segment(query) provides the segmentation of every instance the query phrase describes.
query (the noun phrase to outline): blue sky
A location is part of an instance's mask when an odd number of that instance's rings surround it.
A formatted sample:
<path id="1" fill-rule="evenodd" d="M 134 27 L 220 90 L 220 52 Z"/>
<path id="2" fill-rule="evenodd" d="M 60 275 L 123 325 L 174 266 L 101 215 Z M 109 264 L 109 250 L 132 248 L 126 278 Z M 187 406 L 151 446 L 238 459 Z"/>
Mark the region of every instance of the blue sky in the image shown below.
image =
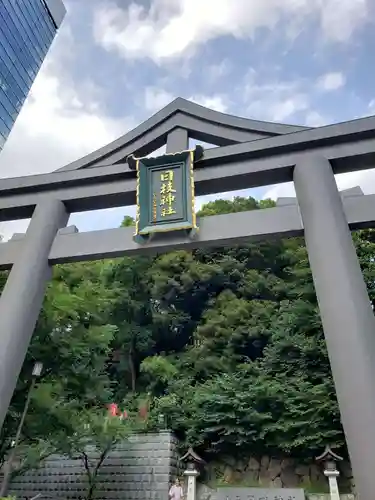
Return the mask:
<path id="1" fill-rule="evenodd" d="M 7 177 L 51 171 L 92 151 L 123 134 L 179 95 L 224 112 L 262 120 L 318 126 L 375 114 L 375 71 L 373 51 L 375 46 L 375 0 L 198 0 L 89 0 L 67 0 L 68 14 L 0 157 L 0 176 Z M 118 209 L 87 214 L 72 215 L 71 220 L 83 231 L 117 226 L 129 209 Z M 375 176 L 373 171 L 338 177 L 339 188 L 345 188 L 360 184 L 365 192 L 375 192 Z M 245 192 L 259 198 L 294 194 L 291 185 L 279 185 Z M 27 222 L 19 222 L 0 225 L 0 233 L 7 235 L 26 228 Z"/>

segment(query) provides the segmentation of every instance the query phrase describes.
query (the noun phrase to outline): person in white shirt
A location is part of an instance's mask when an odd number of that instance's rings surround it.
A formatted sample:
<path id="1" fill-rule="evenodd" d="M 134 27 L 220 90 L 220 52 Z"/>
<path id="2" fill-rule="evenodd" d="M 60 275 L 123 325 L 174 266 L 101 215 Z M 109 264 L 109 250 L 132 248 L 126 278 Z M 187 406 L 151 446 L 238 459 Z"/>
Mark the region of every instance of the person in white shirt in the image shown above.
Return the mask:
<path id="1" fill-rule="evenodd" d="M 169 491 L 169 496 L 171 500 L 183 500 L 183 491 L 182 487 L 178 478 L 176 478 L 175 482 L 171 487 Z"/>

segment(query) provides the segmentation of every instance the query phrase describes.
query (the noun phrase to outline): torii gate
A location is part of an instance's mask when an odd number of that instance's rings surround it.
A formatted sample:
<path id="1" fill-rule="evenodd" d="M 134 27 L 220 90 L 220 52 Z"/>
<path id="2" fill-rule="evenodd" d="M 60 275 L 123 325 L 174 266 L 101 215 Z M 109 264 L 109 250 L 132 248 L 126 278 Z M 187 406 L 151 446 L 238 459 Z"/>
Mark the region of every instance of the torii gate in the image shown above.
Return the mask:
<path id="1" fill-rule="evenodd" d="M 375 485 L 375 320 L 349 229 L 375 227 L 375 195 L 364 196 L 360 191 L 350 191 L 341 197 L 333 174 L 375 168 L 375 116 L 318 128 L 308 128 L 254 121 L 220 113 L 178 98 L 125 136 L 73 163 L 53 173 L 1 180 L 0 186 L 0 221 L 32 217 L 25 236 L 17 234 L 10 242 L 0 244 L 0 267 L 11 271 L 0 301 L 0 427 L 4 420 L 42 304 L 46 284 L 54 264 L 122 256 L 126 254 L 163 252 L 178 248 L 227 245 L 273 237 L 304 236 L 308 252 L 343 423 L 360 500 L 374 500 Z M 220 146 L 207 150 L 195 165 L 194 174 L 196 195 L 201 195 L 294 181 L 298 204 L 282 203 L 271 209 L 210 217 L 200 221 L 200 230 L 195 238 L 175 233 L 140 245 L 134 241 L 132 227 L 80 233 L 73 227 L 66 227 L 70 213 L 136 204 L 136 174 L 125 161 L 129 155 L 146 156 L 166 143 L 168 154 L 188 149 L 189 137 Z"/>

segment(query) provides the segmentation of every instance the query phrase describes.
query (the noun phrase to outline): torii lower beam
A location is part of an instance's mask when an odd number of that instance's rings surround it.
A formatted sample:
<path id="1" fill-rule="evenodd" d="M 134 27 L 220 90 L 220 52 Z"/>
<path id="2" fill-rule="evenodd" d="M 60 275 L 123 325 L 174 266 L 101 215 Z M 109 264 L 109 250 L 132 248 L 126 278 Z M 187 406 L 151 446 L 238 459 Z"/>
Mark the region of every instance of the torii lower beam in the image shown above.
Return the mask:
<path id="1" fill-rule="evenodd" d="M 252 241 L 259 241 L 264 239 L 303 236 L 303 226 L 296 202 L 291 205 L 239 213 L 207 217 L 200 219 L 200 231 L 195 239 L 183 238 L 172 233 L 167 237 L 153 239 L 146 245 L 140 246 L 133 241 L 134 228 L 119 228 L 79 233 L 67 228 L 60 231 L 54 240 L 49 255 L 49 261 L 50 265 L 65 263 L 120 257 L 126 255 L 149 255 L 166 252 L 172 249 L 195 249 L 193 248 L 237 245 Z M 348 196 L 343 192 L 343 204 L 347 220 L 351 230 L 375 226 L 375 195 L 360 195 Z M 17 259 L 25 242 L 21 235 L 17 235 L 17 239 L 0 244 L 0 269 L 9 269 Z"/>

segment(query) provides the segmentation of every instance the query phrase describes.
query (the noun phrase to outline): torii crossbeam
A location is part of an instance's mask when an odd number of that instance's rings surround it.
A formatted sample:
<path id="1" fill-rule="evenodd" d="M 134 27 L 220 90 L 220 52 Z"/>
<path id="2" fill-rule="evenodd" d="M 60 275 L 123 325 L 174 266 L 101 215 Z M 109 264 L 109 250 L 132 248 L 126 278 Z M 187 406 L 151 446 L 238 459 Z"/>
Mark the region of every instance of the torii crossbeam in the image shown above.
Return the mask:
<path id="1" fill-rule="evenodd" d="M 9 242 L 0 244 L 0 268 L 12 268 L 0 300 L 0 427 L 4 420 L 41 307 L 46 284 L 53 264 L 121 256 L 131 253 L 164 252 L 175 249 L 238 244 L 249 240 L 304 235 L 308 252 L 343 423 L 360 500 L 373 500 L 375 457 L 375 320 L 349 229 L 375 227 L 375 195 L 365 196 L 358 191 L 339 194 L 333 174 L 375 168 L 375 117 L 311 129 L 287 125 L 259 122 L 219 113 L 178 98 L 137 128 L 105 147 L 57 171 L 47 174 L 2 180 L 0 186 L 0 221 L 32 217 L 26 235 L 17 235 Z M 129 155 L 145 156 L 166 143 L 168 154 L 188 149 L 189 137 L 220 146 L 205 151 L 203 158 L 194 165 L 195 195 L 201 195 L 294 181 L 298 203 L 280 203 L 275 208 L 206 218 L 200 221 L 200 231 L 195 239 L 172 233 L 165 237 L 140 245 L 134 242 L 131 227 L 81 233 L 66 226 L 70 213 L 130 205 L 136 202 L 136 173 L 128 167 L 126 159 Z"/>

